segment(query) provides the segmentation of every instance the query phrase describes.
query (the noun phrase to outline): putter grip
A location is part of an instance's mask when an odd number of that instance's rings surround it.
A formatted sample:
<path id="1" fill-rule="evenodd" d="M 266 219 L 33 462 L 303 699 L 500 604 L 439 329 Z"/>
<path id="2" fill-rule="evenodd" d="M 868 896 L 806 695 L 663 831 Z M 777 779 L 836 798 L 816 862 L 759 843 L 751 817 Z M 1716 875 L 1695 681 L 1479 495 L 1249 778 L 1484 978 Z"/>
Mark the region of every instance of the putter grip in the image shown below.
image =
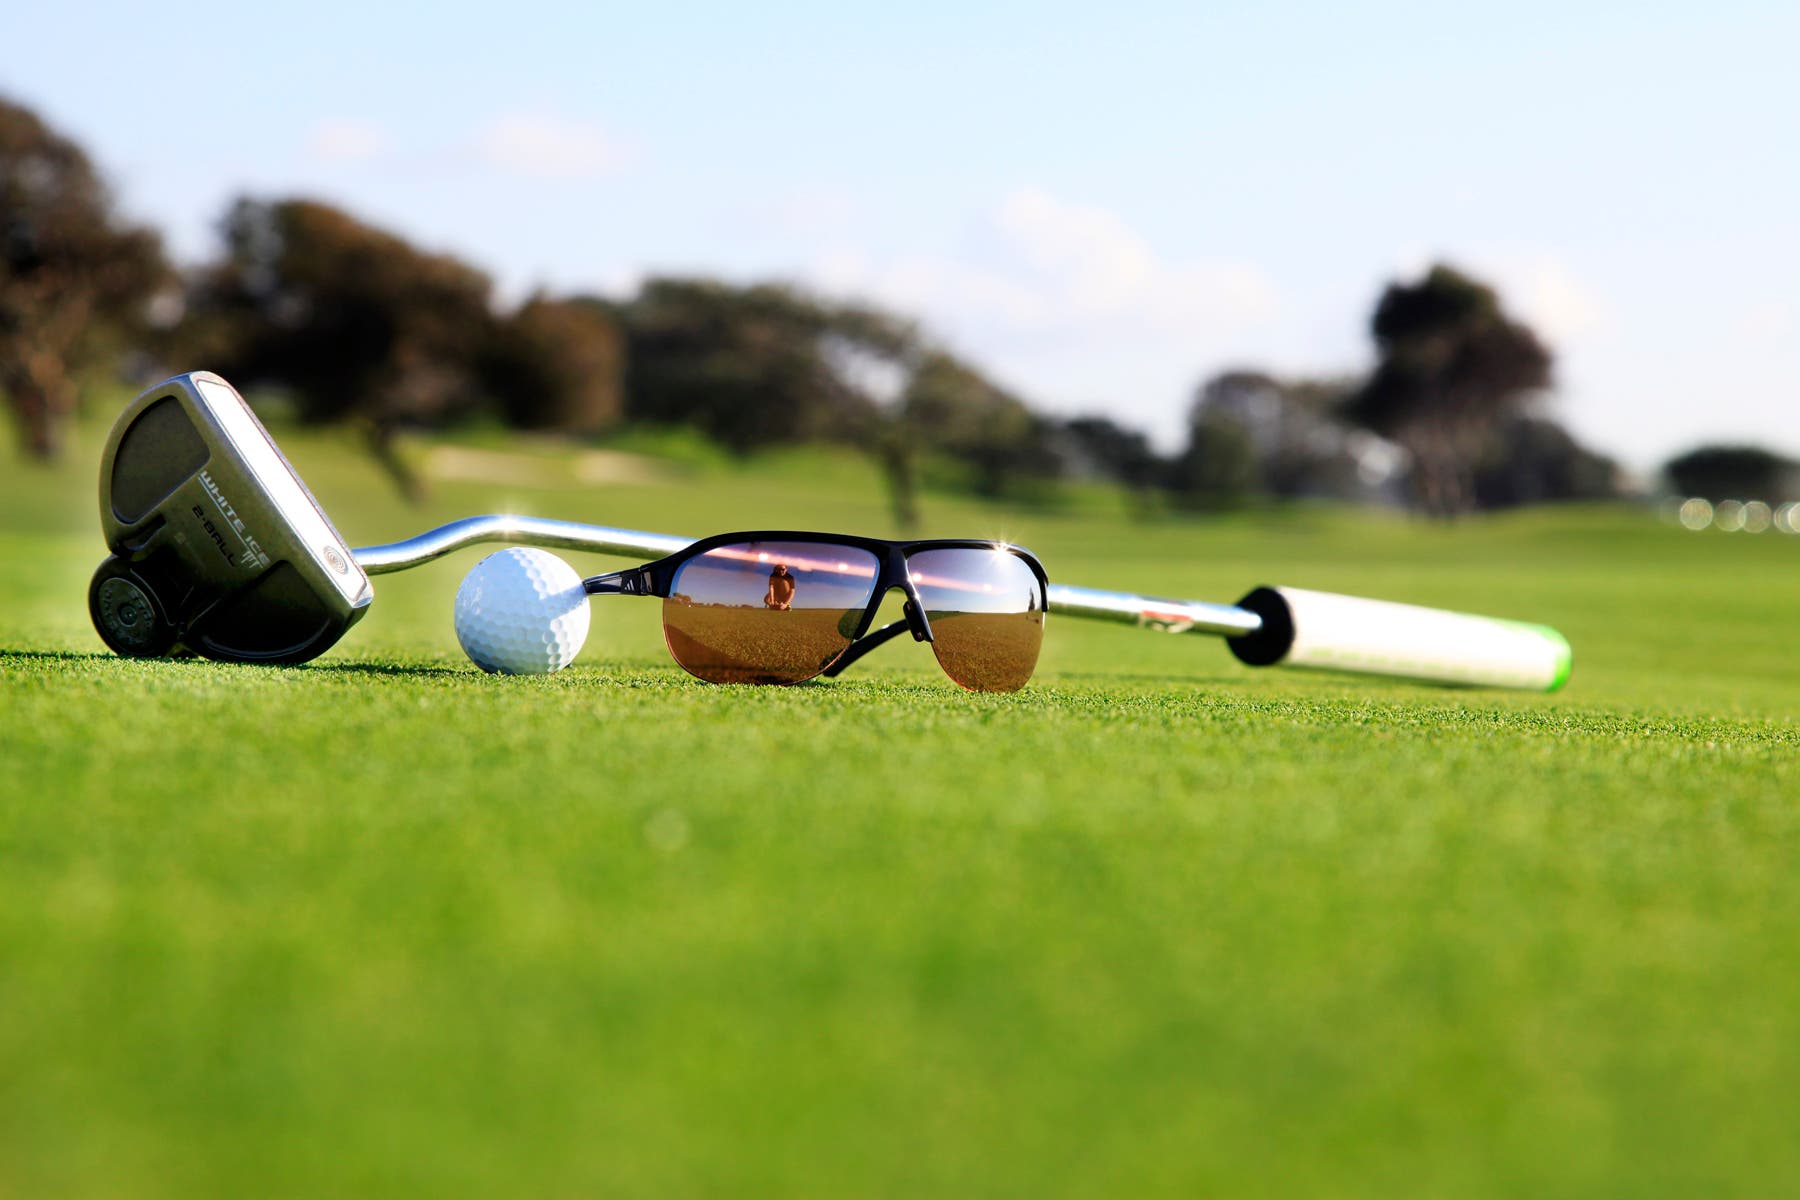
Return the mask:
<path id="1" fill-rule="evenodd" d="M 1300 589 L 1261 587 L 1238 603 L 1263 619 L 1259 632 L 1227 640 L 1238 659 L 1254 666 L 1283 665 L 1448 683 L 1554 692 L 1566 682 L 1572 666 L 1572 652 L 1566 639 L 1554 629 L 1539 625 Z"/>

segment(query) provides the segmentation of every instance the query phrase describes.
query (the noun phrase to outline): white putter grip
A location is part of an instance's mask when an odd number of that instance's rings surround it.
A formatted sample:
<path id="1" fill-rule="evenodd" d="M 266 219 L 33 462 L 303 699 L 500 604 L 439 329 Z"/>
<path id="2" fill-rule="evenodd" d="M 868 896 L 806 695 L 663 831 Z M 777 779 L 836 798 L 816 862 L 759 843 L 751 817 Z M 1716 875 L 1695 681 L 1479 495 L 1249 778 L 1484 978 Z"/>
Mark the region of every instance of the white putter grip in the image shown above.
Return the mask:
<path id="1" fill-rule="evenodd" d="M 1566 639 L 1554 629 L 1539 625 L 1299 589 L 1263 587 L 1252 592 L 1238 603 L 1263 618 L 1261 632 L 1227 640 L 1235 656 L 1251 665 L 1283 665 L 1425 680 L 1435 682 L 1555 692 L 1568 680 L 1573 654 Z"/>

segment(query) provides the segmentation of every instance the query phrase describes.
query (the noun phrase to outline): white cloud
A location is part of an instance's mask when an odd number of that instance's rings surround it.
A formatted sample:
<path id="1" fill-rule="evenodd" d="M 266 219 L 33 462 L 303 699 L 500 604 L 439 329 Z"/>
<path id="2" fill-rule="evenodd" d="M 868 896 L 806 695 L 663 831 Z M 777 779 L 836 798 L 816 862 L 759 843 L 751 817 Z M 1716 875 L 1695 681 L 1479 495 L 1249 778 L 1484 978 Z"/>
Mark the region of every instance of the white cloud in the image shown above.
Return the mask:
<path id="1" fill-rule="evenodd" d="M 1253 264 L 1222 259 L 1179 260 L 1165 255 L 1115 212 L 1068 202 L 1037 188 L 1021 188 L 1004 196 L 976 220 L 965 245 L 882 257 L 847 248 L 816 258 L 806 278 L 827 293 L 866 296 L 922 318 L 926 328 L 1035 401 L 1063 411 L 1105 409 L 1120 419 L 1146 426 L 1168 445 L 1178 438 L 1191 389 L 1205 373 L 1241 356 L 1246 338 L 1272 331 L 1282 310 L 1274 283 Z"/>
<path id="2" fill-rule="evenodd" d="M 1562 345 L 1609 331 L 1614 323 L 1613 308 L 1602 295 L 1564 263 L 1551 255 L 1536 255 L 1520 263 L 1497 266 L 1497 284 L 1516 314 L 1554 344 Z"/>
<path id="3" fill-rule="evenodd" d="M 538 113 L 518 113 L 500 116 L 481 127 L 473 138 L 473 151 L 482 162 L 503 171 L 540 180 L 576 180 L 611 174 L 623 168 L 630 156 L 623 144 L 594 124 Z"/>
<path id="4" fill-rule="evenodd" d="M 861 253 L 840 251 L 819 260 L 809 274 L 828 292 L 873 296 L 904 312 L 918 315 L 939 331 L 954 335 L 978 331 L 1019 333 L 1048 327 L 1055 315 L 1049 299 L 1003 271 L 977 265 L 939 254 L 906 255 L 878 262 Z"/>
<path id="5" fill-rule="evenodd" d="M 1104 312 L 1130 303 L 1152 286 L 1158 269 L 1148 245 L 1117 216 L 1101 209 L 1063 203 L 1039 189 L 1022 189 L 1006 197 L 992 217 L 993 223 L 1020 260 L 1044 281 L 1057 282 L 1071 299 L 1091 312 Z"/>
<path id="6" fill-rule="evenodd" d="M 1224 333 L 1267 322 L 1278 309 L 1275 286 L 1253 265 L 1225 261 L 1169 262 L 1117 215 L 1103 209 L 1070 204 L 1037 189 L 1020 189 L 1004 197 L 978 223 L 975 250 L 967 254 L 924 253 L 877 261 L 855 253 L 839 253 L 818 261 L 812 275 L 831 291 L 869 293 L 920 314 L 949 333 L 1027 342 L 1117 344 L 1120 340 L 1213 341 Z"/>
<path id="7" fill-rule="evenodd" d="M 1782 301 L 1766 301 L 1750 306 L 1737 324 L 1740 335 L 1753 342 L 1789 343 L 1800 323 L 1795 305 Z"/>
<path id="8" fill-rule="evenodd" d="M 369 122 L 344 119 L 322 121 L 315 125 L 308 136 L 306 147 L 309 155 L 317 159 L 333 162 L 356 162 L 372 160 L 388 149 L 387 137 L 379 127 Z"/>
<path id="9" fill-rule="evenodd" d="M 778 234 L 816 236 L 822 231 L 846 231 L 859 214 L 858 202 L 848 190 L 825 186 L 807 185 L 790 189 L 767 204 L 754 208 L 752 215 L 757 224 Z"/>

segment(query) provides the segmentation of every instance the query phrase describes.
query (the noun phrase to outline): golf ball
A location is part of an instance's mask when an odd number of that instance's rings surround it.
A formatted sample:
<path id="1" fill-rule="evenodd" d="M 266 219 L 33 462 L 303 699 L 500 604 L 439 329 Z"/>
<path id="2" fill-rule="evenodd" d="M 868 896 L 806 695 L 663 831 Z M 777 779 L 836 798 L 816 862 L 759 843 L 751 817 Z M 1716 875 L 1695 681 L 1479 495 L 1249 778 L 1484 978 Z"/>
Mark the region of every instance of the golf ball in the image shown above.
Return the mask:
<path id="1" fill-rule="evenodd" d="M 454 608 L 456 635 L 469 658 L 486 672 L 508 674 L 545 674 L 562 669 L 574 659 L 584 643 L 589 627 L 589 608 L 580 575 L 565 561 L 540 549 L 514 547 L 488 556 L 471 569 L 458 589 Z"/>

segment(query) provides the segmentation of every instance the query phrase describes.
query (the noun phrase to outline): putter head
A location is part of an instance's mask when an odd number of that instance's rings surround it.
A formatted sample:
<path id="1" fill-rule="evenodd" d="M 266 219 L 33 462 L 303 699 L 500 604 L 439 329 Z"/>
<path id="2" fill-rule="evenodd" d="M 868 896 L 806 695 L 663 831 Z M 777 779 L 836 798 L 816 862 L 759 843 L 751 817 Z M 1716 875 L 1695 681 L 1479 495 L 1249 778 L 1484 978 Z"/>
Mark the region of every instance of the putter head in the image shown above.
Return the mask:
<path id="1" fill-rule="evenodd" d="M 102 639 L 121 656 L 152 657 L 189 652 L 219 660 L 279 664 L 305 662 L 330 648 L 366 611 L 374 595 L 368 576 L 249 407 L 226 380 L 207 371 L 173 377 L 143 392 L 118 416 L 99 466 L 101 528 L 111 554 L 99 567 L 89 588 L 89 612 Z"/>

